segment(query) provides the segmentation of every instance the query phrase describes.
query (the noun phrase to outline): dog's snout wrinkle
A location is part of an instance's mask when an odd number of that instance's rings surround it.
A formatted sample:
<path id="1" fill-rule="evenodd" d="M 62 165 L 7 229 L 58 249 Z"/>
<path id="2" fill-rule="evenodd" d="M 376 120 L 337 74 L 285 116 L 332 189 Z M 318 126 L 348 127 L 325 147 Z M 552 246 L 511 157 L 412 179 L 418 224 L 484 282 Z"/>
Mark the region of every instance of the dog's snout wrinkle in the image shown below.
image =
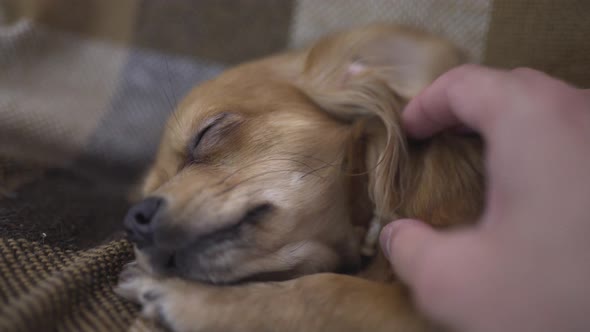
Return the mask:
<path id="1" fill-rule="evenodd" d="M 239 235 L 242 227 L 246 225 L 254 225 L 263 220 L 274 208 L 273 204 L 265 203 L 260 203 L 244 211 L 239 218 L 232 218 L 225 222 L 221 223 L 216 227 L 201 230 L 200 232 L 190 228 L 177 225 L 169 225 L 165 222 L 158 223 L 154 232 L 155 244 L 159 249 L 171 251 L 180 250 L 188 247 L 194 248 L 204 249 L 213 244 L 231 239 Z"/>
<path id="2" fill-rule="evenodd" d="M 153 244 L 139 249 L 148 258 L 155 271 L 164 275 L 189 276 L 191 270 L 198 268 L 200 258 L 195 261 L 193 257 L 210 257 L 219 255 L 227 249 L 229 244 L 236 244 L 246 226 L 253 226 L 264 220 L 276 207 L 269 203 L 254 204 L 249 204 L 250 207 L 237 210 L 235 214 L 227 218 L 227 222 L 221 222 L 215 227 L 204 227 L 200 231 L 187 225 L 182 225 L 178 223 L 171 223 L 169 213 L 159 218 L 153 228 Z M 223 220 L 222 216 L 217 215 L 219 220 Z"/>
<path id="3" fill-rule="evenodd" d="M 181 249 L 189 246 L 192 241 L 192 237 L 191 230 L 185 227 L 177 225 L 169 225 L 164 221 L 157 224 L 154 231 L 154 243 L 159 249 L 171 251 Z"/>
<path id="4" fill-rule="evenodd" d="M 213 237 L 225 237 L 222 235 L 232 235 L 232 233 L 238 232 L 241 226 L 249 224 L 255 224 L 259 222 L 269 213 L 273 210 L 273 205 L 269 203 L 262 203 L 252 207 L 248 209 L 243 213 L 241 217 L 235 220 L 231 223 L 227 225 L 223 225 L 219 228 L 215 230 L 208 232 L 198 237 L 203 240 Z"/>
<path id="5" fill-rule="evenodd" d="M 274 207 L 271 203 L 261 203 L 249 209 L 244 215 L 238 223 L 255 223 L 260 221 L 264 216 L 272 211 Z"/>

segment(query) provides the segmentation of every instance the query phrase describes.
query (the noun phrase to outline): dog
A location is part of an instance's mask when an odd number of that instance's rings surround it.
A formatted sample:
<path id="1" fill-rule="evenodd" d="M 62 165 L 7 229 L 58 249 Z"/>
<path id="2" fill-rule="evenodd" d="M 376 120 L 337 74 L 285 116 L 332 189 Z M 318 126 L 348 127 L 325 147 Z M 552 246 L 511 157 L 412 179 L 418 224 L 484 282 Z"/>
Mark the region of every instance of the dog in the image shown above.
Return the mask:
<path id="1" fill-rule="evenodd" d="M 439 328 L 416 311 L 407 290 L 395 276 L 381 252 L 375 248 L 380 226 L 398 217 L 421 218 L 436 227 L 459 227 L 476 219 L 483 208 L 484 185 L 481 141 L 477 137 L 445 133 L 424 141 L 412 141 L 404 136 L 399 118 L 405 104 L 442 73 L 466 61 L 461 51 L 444 39 L 406 27 L 376 24 L 328 36 L 306 49 L 289 52 L 242 64 L 199 86 L 182 101 L 168 122 L 157 156 L 141 187 L 143 200 L 130 209 L 124 223 L 130 239 L 135 243 L 136 260 L 122 272 L 117 293 L 143 306 L 143 316 L 159 321 L 175 331 L 425 331 Z"/>

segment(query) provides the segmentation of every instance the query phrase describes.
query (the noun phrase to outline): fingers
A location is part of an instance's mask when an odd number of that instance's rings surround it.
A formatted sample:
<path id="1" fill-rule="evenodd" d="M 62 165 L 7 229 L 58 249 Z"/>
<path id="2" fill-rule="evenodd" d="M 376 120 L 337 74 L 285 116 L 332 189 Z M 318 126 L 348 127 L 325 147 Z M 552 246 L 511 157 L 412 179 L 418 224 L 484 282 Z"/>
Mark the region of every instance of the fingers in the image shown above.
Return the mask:
<path id="1" fill-rule="evenodd" d="M 507 88 L 506 84 L 509 79 L 506 72 L 473 65 L 465 65 L 454 69 L 444 74 L 418 96 L 409 102 L 402 115 L 404 125 L 409 134 L 417 138 L 424 138 L 446 129 L 460 125 L 464 125 L 477 131 L 486 136 L 494 119 L 498 114 L 496 105 L 501 102 Z"/>
<path id="2" fill-rule="evenodd" d="M 442 321 L 450 321 L 455 313 L 452 307 L 460 307 L 473 302 L 473 295 L 484 288 L 479 286 L 482 274 L 489 270 L 489 259 L 479 233 L 471 230 L 442 233 L 417 220 L 406 219 L 393 222 L 384 228 L 380 237 L 381 245 L 397 276 L 411 287 L 418 306 L 425 312 L 435 319 Z M 468 289 L 470 293 L 463 291 Z"/>
<path id="3" fill-rule="evenodd" d="M 380 241 L 384 253 L 393 266 L 395 272 L 401 279 L 412 286 L 418 273 L 419 266 L 423 264 L 424 253 L 430 248 L 435 247 L 440 239 L 439 235 L 431 227 L 420 221 L 411 219 L 402 219 L 391 223 L 384 228 L 380 236 Z"/>

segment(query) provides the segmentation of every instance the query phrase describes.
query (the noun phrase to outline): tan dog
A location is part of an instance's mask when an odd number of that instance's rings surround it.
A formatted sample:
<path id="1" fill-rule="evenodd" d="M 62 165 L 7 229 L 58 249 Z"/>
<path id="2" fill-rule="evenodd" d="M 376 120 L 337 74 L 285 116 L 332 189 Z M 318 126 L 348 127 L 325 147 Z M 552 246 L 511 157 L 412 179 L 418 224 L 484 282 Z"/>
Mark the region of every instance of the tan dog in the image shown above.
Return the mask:
<path id="1" fill-rule="evenodd" d="M 158 156 L 143 185 L 144 200 L 130 210 L 125 222 L 131 239 L 136 243 L 137 262 L 123 273 L 118 293 L 143 305 L 143 315 L 161 320 L 175 331 L 422 331 L 432 327 L 415 312 L 402 286 L 396 281 L 381 254 L 363 266 L 361 250 L 374 249 L 378 225 L 398 217 L 419 217 L 441 227 L 475 220 L 481 209 L 484 190 L 479 140 L 445 134 L 424 142 L 407 142 L 400 128 L 399 116 L 405 102 L 442 73 L 463 61 L 459 52 L 449 43 L 424 33 L 388 25 L 377 25 L 328 37 L 308 49 L 241 65 L 196 88 L 179 106 L 164 135 Z"/>

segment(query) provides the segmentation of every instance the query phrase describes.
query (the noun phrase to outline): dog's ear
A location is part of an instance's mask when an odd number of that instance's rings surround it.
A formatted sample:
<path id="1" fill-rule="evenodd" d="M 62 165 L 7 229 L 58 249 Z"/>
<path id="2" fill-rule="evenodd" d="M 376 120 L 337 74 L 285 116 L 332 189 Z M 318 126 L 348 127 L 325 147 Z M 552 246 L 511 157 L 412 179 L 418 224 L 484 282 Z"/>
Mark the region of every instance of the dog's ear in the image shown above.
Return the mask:
<path id="1" fill-rule="evenodd" d="M 461 136 L 450 133 L 444 133 L 426 141 L 414 142 L 409 143 L 409 162 L 406 170 L 411 176 L 405 179 L 404 203 L 400 212 L 401 216 L 425 220 L 436 226 L 450 226 L 475 221 L 482 211 L 484 202 L 485 188 L 484 180 L 483 143 L 478 136 Z"/>
<path id="2" fill-rule="evenodd" d="M 414 96 L 441 74 L 465 61 L 465 55 L 457 48 L 446 40 L 427 33 L 406 27 L 384 24 L 378 24 L 335 35 L 322 40 L 313 45 L 308 52 L 304 67 L 306 85 L 311 85 L 316 89 L 332 90 L 345 88 L 363 76 L 369 76 L 374 79 L 379 79 L 388 85 L 391 90 L 404 99 L 408 99 Z"/>
<path id="3" fill-rule="evenodd" d="M 399 116 L 404 104 L 438 76 L 463 61 L 462 53 L 445 40 L 411 29 L 388 25 L 375 25 L 332 36 L 318 42 L 308 50 L 304 64 L 302 79 L 299 86 L 325 111 L 343 120 L 350 121 L 365 119 L 367 140 L 368 144 L 365 153 L 367 172 L 371 174 L 369 178 L 369 194 L 376 207 L 376 212 L 386 218 L 391 218 L 392 208 L 403 203 L 400 194 L 404 192 L 404 184 L 401 178 L 408 178 L 410 174 L 403 174 L 410 164 L 405 137 L 400 126 Z"/>

